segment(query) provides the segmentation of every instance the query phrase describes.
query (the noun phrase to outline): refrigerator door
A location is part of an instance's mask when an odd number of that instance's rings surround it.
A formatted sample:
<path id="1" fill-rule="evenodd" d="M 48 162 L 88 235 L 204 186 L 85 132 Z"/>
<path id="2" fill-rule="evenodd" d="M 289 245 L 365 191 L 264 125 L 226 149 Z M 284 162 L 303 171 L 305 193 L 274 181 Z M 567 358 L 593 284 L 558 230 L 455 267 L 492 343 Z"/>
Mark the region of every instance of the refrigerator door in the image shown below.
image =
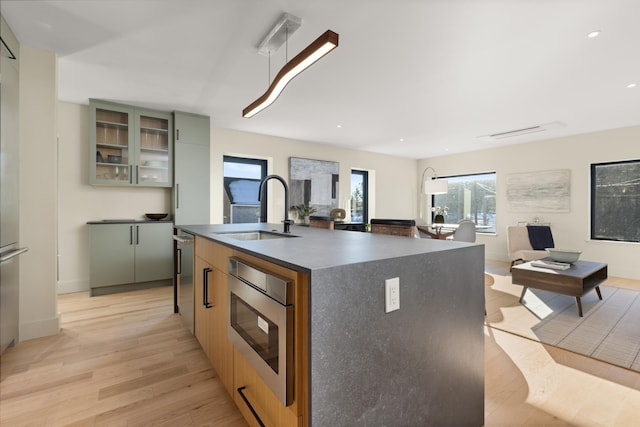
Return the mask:
<path id="1" fill-rule="evenodd" d="M 7 58 L 1 56 L 2 66 L 2 78 L 0 86 L 0 129 L 0 248 L 18 242 L 19 220 L 19 143 L 18 122 L 18 75 L 16 69 L 9 63 Z"/>

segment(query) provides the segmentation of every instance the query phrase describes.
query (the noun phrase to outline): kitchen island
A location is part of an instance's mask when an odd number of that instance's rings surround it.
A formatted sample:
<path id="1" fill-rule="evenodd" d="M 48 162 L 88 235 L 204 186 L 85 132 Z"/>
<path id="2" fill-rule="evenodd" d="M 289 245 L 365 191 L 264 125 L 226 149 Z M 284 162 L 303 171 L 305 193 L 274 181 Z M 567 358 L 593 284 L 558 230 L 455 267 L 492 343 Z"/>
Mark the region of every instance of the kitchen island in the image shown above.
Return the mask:
<path id="1" fill-rule="evenodd" d="M 326 230 L 295 226 L 291 227 L 291 237 L 262 240 L 241 240 L 224 234 L 261 230 L 283 232 L 282 224 L 183 225 L 179 228 L 232 251 L 304 274 L 307 279 L 308 291 L 303 302 L 307 307 L 294 307 L 307 315 L 306 348 L 308 360 L 303 375 L 307 380 L 306 400 L 303 411 L 303 425 L 318 426 L 399 425 L 462 425 L 477 426 L 484 423 L 484 246 L 465 243 Z M 400 309 L 385 313 L 385 279 L 399 278 Z"/>

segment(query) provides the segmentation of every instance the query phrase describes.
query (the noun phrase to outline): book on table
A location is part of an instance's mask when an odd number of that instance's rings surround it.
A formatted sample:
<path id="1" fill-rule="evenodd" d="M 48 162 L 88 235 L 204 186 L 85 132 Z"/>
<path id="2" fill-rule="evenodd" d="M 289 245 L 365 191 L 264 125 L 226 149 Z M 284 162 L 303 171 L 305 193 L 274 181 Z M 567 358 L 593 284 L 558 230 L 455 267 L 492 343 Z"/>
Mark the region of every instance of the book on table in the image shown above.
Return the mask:
<path id="1" fill-rule="evenodd" d="M 539 267 L 552 269 L 557 270 L 565 270 L 570 268 L 570 264 L 566 263 L 552 261 L 542 260 L 538 260 L 536 261 L 532 261 L 531 265 L 535 267 Z"/>

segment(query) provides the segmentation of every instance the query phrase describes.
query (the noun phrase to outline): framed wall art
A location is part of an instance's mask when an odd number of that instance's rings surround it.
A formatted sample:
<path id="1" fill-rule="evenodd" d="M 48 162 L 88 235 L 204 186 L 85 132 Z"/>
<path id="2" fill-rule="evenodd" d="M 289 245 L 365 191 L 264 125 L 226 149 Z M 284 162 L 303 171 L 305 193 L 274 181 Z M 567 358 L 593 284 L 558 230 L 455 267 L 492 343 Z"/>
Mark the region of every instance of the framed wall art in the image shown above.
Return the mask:
<path id="1" fill-rule="evenodd" d="M 339 200 L 338 196 L 339 182 L 339 162 L 327 161 L 290 157 L 290 202 L 292 206 L 297 206 L 301 204 L 309 205 L 315 208 L 317 215 L 329 215 L 331 210 L 338 207 Z"/>
<path id="2" fill-rule="evenodd" d="M 510 212 L 530 212 L 534 213 L 547 212 L 553 212 L 558 213 L 570 211 L 570 195 L 571 173 L 570 169 L 561 169 L 557 170 L 553 170 L 530 172 L 508 174 L 506 185 L 508 206 Z"/>

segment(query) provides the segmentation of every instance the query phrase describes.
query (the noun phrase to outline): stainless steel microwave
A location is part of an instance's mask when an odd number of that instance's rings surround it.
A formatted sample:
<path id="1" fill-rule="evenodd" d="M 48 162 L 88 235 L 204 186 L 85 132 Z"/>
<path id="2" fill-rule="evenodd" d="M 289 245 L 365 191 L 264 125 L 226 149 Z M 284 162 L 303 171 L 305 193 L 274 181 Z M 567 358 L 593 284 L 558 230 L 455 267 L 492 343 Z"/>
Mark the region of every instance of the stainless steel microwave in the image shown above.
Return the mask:
<path id="1" fill-rule="evenodd" d="M 294 382 L 294 324 L 293 281 L 273 274 L 231 256 L 228 261 L 229 282 L 228 317 L 228 337 L 236 348 L 279 399 L 287 406 L 293 402 Z"/>

